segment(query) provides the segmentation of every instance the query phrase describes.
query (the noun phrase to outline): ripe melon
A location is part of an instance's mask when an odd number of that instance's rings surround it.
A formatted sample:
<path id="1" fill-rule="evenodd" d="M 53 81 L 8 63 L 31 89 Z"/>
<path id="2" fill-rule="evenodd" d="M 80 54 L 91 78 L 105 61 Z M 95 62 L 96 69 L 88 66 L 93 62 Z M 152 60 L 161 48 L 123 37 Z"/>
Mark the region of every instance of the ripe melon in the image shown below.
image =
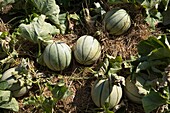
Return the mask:
<path id="1" fill-rule="evenodd" d="M 147 90 L 145 90 L 142 88 L 142 87 L 146 81 L 141 77 L 139 76 L 136 77 L 137 79 L 136 81 L 134 81 L 131 80 L 129 75 L 126 79 L 125 84 L 125 90 L 124 88 L 125 93 L 129 100 L 130 100 L 135 103 L 140 104 L 142 104 L 142 99 L 145 94 L 147 94 Z M 134 84 L 139 81 L 137 81 L 138 80 L 141 79 L 139 80 L 142 81 L 142 84 L 137 86 Z M 142 89 L 143 93 L 142 91 L 143 94 L 140 94 L 139 92 L 138 86 L 140 89 L 141 87 L 143 90 Z"/>
<path id="2" fill-rule="evenodd" d="M 129 14 L 125 11 L 127 10 L 121 9 L 113 9 L 109 11 L 105 14 L 103 21 L 105 29 L 111 34 L 114 35 L 120 35 L 124 33 L 130 28 L 131 24 L 131 20 Z"/>
<path id="3" fill-rule="evenodd" d="M 120 101 L 122 97 L 122 89 L 120 84 L 116 85 L 112 84 L 112 81 L 108 79 L 104 79 L 100 80 L 96 80 L 92 87 L 91 91 L 91 95 L 93 102 L 97 105 L 95 106 L 102 107 L 104 106 L 106 102 L 109 104 L 109 109 L 110 109 L 117 105 Z"/>
<path id="4" fill-rule="evenodd" d="M 93 64 L 96 60 L 98 60 L 101 54 L 101 47 L 99 42 L 93 37 L 88 35 L 84 35 L 80 37 L 77 41 L 74 47 L 74 54 L 76 61 L 80 63 L 81 64 L 85 65 L 89 65 Z"/>
<path id="5" fill-rule="evenodd" d="M 59 71 L 63 70 L 69 66 L 71 62 L 71 50 L 70 48 L 66 43 L 62 42 L 54 42 L 52 43 L 47 45 L 43 53 L 43 59 L 45 63 L 48 68 L 55 71 Z"/>

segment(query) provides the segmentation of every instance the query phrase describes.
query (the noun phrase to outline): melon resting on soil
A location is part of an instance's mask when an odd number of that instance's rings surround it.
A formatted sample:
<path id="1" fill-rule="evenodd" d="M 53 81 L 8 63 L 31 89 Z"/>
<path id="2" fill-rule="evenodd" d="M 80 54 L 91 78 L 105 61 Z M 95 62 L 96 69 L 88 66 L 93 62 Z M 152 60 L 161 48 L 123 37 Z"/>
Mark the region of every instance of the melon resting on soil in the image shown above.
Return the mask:
<path id="1" fill-rule="evenodd" d="M 48 45 L 47 46 L 44 51 L 43 56 L 44 61 L 47 67 L 52 70 L 55 71 L 59 71 L 63 70 L 69 66 L 71 61 L 71 51 L 70 47 L 65 43 L 63 42 L 54 42 Z"/>
<path id="2" fill-rule="evenodd" d="M 115 85 L 111 83 L 113 82 L 109 79 L 104 79 L 100 80 L 96 80 L 92 87 L 91 92 L 92 99 L 93 101 L 96 105 L 96 106 L 100 107 L 104 107 L 105 103 L 107 102 L 109 105 L 109 109 L 110 109 L 117 105 L 120 101 L 122 97 L 122 89 L 120 84 L 116 85 L 118 84 Z"/>
<path id="3" fill-rule="evenodd" d="M 94 62 L 98 60 L 101 54 L 101 46 L 99 42 L 94 37 L 87 35 L 83 35 L 85 36 L 81 36 L 77 41 L 74 47 L 74 55 L 77 62 L 84 65 L 90 65 L 94 63 Z"/>
<path id="4" fill-rule="evenodd" d="M 142 99 L 144 95 L 145 94 L 140 94 L 139 91 L 138 87 L 141 88 L 142 88 L 142 84 L 140 87 L 140 85 L 136 86 L 135 83 L 139 81 L 135 80 L 137 81 L 130 80 L 132 79 L 130 77 L 132 76 L 128 76 L 126 79 L 125 84 L 125 90 L 124 88 L 125 93 L 129 100 L 130 100 L 135 103 L 140 104 L 142 104 Z M 142 77 L 138 76 L 137 76 L 137 79 L 139 79 L 145 82 L 142 83 L 146 82 L 145 81 Z M 146 90 L 142 90 L 146 92 L 143 93 L 147 93 L 147 91 Z"/>
<path id="5" fill-rule="evenodd" d="M 129 14 L 125 11 L 127 10 L 121 9 L 113 9 L 109 11 L 105 14 L 103 22 L 106 30 L 110 33 L 108 34 L 116 35 L 120 35 L 124 33 L 130 28 L 131 24 L 131 20 Z"/>

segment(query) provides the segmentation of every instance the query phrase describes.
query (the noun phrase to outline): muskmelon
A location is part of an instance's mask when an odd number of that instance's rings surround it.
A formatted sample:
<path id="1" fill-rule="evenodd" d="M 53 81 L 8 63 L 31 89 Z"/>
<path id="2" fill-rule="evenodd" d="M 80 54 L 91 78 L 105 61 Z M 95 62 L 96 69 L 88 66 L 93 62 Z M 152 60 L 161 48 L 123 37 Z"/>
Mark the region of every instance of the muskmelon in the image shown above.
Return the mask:
<path id="1" fill-rule="evenodd" d="M 115 35 L 120 35 L 124 33 L 130 28 L 131 24 L 131 20 L 129 14 L 125 11 L 127 10 L 121 9 L 113 9 L 109 11 L 105 14 L 103 21 L 104 25 L 104 27 L 110 34 Z"/>
<path id="2" fill-rule="evenodd" d="M 93 37 L 89 35 L 84 35 L 80 37 L 77 41 L 74 47 L 74 54 L 76 61 L 80 63 L 81 64 L 85 65 L 89 65 L 93 64 L 96 60 L 98 60 L 101 54 L 101 47 L 99 42 Z"/>
<path id="3" fill-rule="evenodd" d="M 70 65 L 71 61 L 71 50 L 69 46 L 67 44 L 63 42 L 58 42 L 56 41 L 52 43 L 47 45 L 43 53 L 43 59 L 45 63 L 46 66 L 50 69 L 56 71 L 61 71 L 68 67 Z"/>
<path id="4" fill-rule="evenodd" d="M 137 75 L 136 80 L 131 80 L 131 78 L 130 77 L 132 76 L 129 76 L 126 78 L 125 85 L 125 90 L 124 88 L 125 93 L 129 100 L 130 100 L 135 103 L 140 104 L 142 104 L 142 98 L 143 98 L 146 93 L 147 95 L 147 90 L 144 89 L 143 86 L 146 81 L 145 79 L 140 76 L 138 76 Z M 140 79 L 140 83 L 138 83 L 138 86 L 134 84 L 136 84 L 136 82 L 139 82 L 138 79 L 139 81 Z M 141 95 L 139 89 L 143 89 L 141 93 Z"/>
<path id="5" fill-rule="evenodd" d="M 104 107 L 104 106 L 107 102 L 109 105 L 109 109 L 112 108 L 117 105 L 120 101 L 122 97 L 122 89 L 120 84 L 116 84 L 114 85 L 110 79 L 103 79 L 99 80 L 96 80 L 92 87 L 91 91 L 91 95 L 92 99 L 96 106 L 101 107 L 99 108 Z"/>

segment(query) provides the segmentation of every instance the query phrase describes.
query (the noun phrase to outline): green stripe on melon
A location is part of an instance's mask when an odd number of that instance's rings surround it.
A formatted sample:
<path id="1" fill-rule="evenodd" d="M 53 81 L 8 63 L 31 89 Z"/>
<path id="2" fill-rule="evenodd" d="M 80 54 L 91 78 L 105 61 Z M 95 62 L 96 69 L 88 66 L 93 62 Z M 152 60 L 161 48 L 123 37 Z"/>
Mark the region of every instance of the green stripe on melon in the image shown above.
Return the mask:
<path id="1" fill-rule="evenodd" d="M 45 48 L 43 55 L 43 58 L 45 63 L 48 68 L 55 71 L 59 71 L 63 70 L 69 66 L 71 61 L 71 50 L 69 46 L 66 43 L 62 42 L 54 42 L 50 44 Z"/>
<path id="2" fill-rule="evenodd" d="M 124 33 L 130 28 L 131 24 L 131 22 L 129 14 L 123 9 L 113 9 L 109 11 L 105 14 L 105 16 L 103 20 L 105 28 L 110 34 L 116 35 L 120 35 Z"/>
<path id="3" fill-rule="evenodd" d="M 88 35 L 83 35 L 85 36 L 81 36 L 77 41 L 74 47 L 74 54 L 76 61 L 80 63 L 80 64 L 89 65 L 93 64 L 96 60 L 98 60 L 101 54 L 101 47 L 99 42 L 93 37 Z"/>

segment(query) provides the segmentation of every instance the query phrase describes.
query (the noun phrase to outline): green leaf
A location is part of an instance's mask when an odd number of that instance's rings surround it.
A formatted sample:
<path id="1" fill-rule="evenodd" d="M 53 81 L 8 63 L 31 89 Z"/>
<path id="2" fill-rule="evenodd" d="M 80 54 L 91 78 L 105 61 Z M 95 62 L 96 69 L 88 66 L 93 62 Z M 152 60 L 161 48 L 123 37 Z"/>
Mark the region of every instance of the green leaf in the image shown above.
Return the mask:
<path id="1" fill-rule="evenodd" d="M 110 62 L 109 66 L 110 68 L 114 68 L 114 69 L 119 71 L 122 67 L 121 64 L 122 66 L 123 60 L 121 56 L 111 57 L 113 56 L 107 56 L 109 59 L 109 64 Z"/>
<path id="2" fill-rule="evenodd" d="M 160 40 L 155 37 L 150 37 L 146 40 L 144 40 L 140 42 L 137 46 L 138 51 L 139 55 L 143 56 L 147 56 L 152 50 L 160 48 L 166 48 L 167 46 L 163 44 Z"/>
<path id="3" fill-rule="evenodd" d="M 117 73 L 118 72 L 122 69 L 122 65 L 123 61 L 121 57 L 122 56 L 117 56 L 115 57 L 107 55 L 109 62 L 108 73 L 105 75 L 109 74 L 107 75 L 112 75 Z"/>
<path id="4" fill-rule="evenodd" d="M 39 41 L 40 40 L 44 42 L 47 42 L 51 40 L 52 38 L 52 34 L 59 34 L 59 29 L 58 29 L 54 26 L 53 26 L 49 23 L 45 22 L 45 15 L 42 15 L 37 18 L 34 18 L 33 22 L 32 22 L 29 24 L 28 25 L 24 24 L 19 25 L 20 33 L 21 31 L 20 35 L 25 38 L 29 40 L 30 41 L 35 42 L 33 43 L 38 43 Z"/>
<path id="5" fill-rule="evenodd" d="M 66 97 L 67 96 L 69 95 L 67 95 L 65 96 L 66 93 L 68 90 L 68 89 L 65 85 L 63 86 L 56 85 L 52 90 L 53 98 L 54 98 L 56 102 L 63 98 L 64 96 Z"/>
<path id="6" fill-rule="evenodd" d="M 153 29 L 155 29 L 155 26 L 160 22 L 162 22 L 162 15 L 158 10 L 159 6 L 161 2 L 161 0 L 145 0 L 140 4 L 145 8 L 145 12 L 147 16 L 146 16 L 145 20 L 148 25 Z"/>
<path id="7" fill-rule="evenodd" d="M 170 59 L 170 49 L 168 48 L 158 48 L 160 49 L 156 49 L 151 52 L 148 56 L 148 60 L 154 60 L 163 59 L 167 58 Z M 168 61 L 170 60 L 166 60 Z M 167 62 L 167 63 L 168 63 L 169 62 Z"/>
<path id="8" fill-rule="evenodd" d="M 0 90 L 0 108 L 12 110 L 16 112 L 20 111 L 19 110 L 19 106 L 18 103 L 15 98 L 11 97 L 11 91 L 8 91 Z"/>
<path id="9" fill-rule="evenodd" d="M 64 14 L 60 14 L 59 16 L 60 26 L 59 24 L 60 28 L 59 26 L 61 34 L 65 34 L 66 31 L 68 27 L 68 23 L 67 19 L 68 13 L 62 13 Z"/>
<path id="10" fill-rule="evenodd" d="M 149 70 L 151 67 L 162 66 L 158 68 L 162 69 L 163 67 L 167 67 L 168 63 L 169 64 L 166 59 L 165 61 L 159 60 L 155 60 L 153 61 L 146 61 L 139 63 L 136 69 L 136 73 L 138 73 L 142 71 L 143 70 Z"/>
<path id="11" fill-rule="evenodd" d="M 43 110 L 47 112 L 45 113 L 53 113 L 54 102 L 53 101 L 51 98 L 47 98 L 43 101 L 42 106 Z"/>
<path id="12" fill-rule="evenodd" d="M 8 109 L 14 111 L 14 112 L 18 112 L 19 110 L 19 105 L 16 99 L 14 98 L 13 98 L 8 102 L 4 103 L 0 103 L 0 108 Z"/>
<path id="13" fill-rule="evenodd" d="M 142 98 L 143 107 L 145 112 L 148 113 L 149 113 L 158 107 L 162 105 L 166 104 L 166 102 L 167 100 L 162 97 L 159 93 L 153 90 L 151 90 L 150 93 Z"/>
<path id="14" fill-rule="evenodd" d="M 9 86 L 7 81 L 0 81 L 0 90 L 4 90 L 8 88 L 8 86 Z"/>
<path id="15" fill-rule="evenodd" d="M 46 15 L 49 19 L 50 20 L 55 24 L 58 25 L 60 25 L 59 19 L 59 15 L 60 9 L 58 5 L 57 5 L 55 0 L 31 0 L 34 5 L 40 13 Z"/>
<path id="16" fill-rule="evenodd" d="M 11 92 L 9 91 L 0 90 L 0 103 L 7 102 L 10 100 L 11 96 Z"/>
<path id="17" fill-rule="evenodd" d="M 23 105 L 31 105 L 38 106 L 38 102 L 37 101 L 39 100 L 35 97 L 37 96 L 30 96 L 23 99 Z M 44 96 L 44 98 L 45 98 L 45 97 Z"/>

